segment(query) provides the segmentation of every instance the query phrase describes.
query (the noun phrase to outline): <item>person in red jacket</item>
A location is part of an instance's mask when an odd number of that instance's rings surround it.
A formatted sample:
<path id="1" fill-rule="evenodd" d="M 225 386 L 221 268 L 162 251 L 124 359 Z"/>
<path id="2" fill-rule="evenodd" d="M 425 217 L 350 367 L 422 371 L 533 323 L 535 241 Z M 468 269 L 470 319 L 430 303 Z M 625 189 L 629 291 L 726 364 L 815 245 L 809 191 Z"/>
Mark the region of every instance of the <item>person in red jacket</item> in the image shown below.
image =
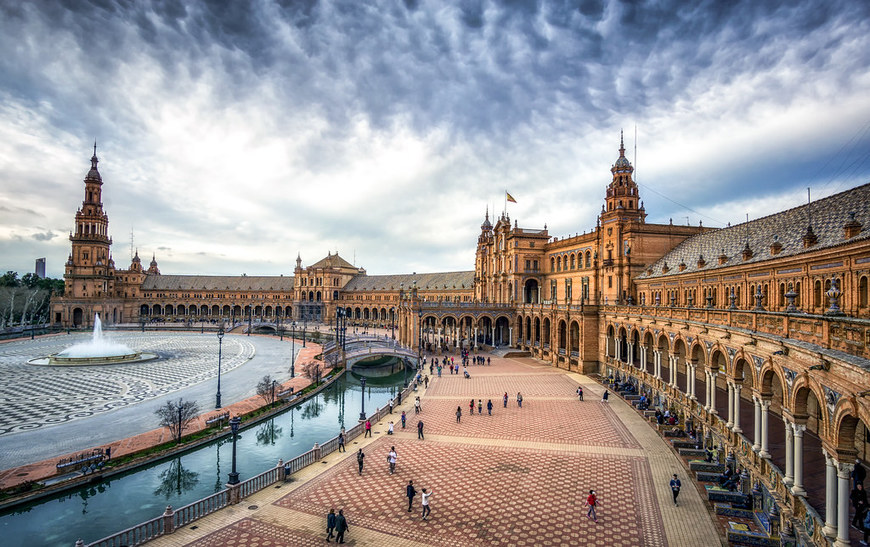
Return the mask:
<path id="1" fill-rule="evenodd" d="M 596 495 L 594 490 L 590 490 L 587 499 L 585 506 L 588 506 L 587 517 L 591 518 L 597 523 L 596 508 L 599 502 Z"/>

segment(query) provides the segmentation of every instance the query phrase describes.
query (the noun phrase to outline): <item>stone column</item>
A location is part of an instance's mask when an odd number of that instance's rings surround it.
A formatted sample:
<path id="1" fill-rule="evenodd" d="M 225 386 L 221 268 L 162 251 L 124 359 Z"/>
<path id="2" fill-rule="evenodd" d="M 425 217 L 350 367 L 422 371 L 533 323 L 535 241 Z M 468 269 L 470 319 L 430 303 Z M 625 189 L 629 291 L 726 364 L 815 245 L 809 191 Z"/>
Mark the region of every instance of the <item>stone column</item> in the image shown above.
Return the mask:
<path id="1" fill-rule="evenodd" d="M 513 326 L 509 327 L 509 347 L 513 347 L 513 334 L 512 336 Z"/>
<path id="2" fill-rule="evenodd" d="M 836 513 L 837 509 L 837 472 L 835 459 L 826 450 L 822 449 L 823 454 L 826 462 L 826 480 L 825 499 L 826 503 L 825 522 L 822 532 L 826 537 L 833 538 L 837 535 L 837 517 Z"/>
<path id="3" fill-rule="evenodd" d="M 654 348 L 653 353 L 653 373 L 655 378 L 660 379 L 661 377 L 661 370 L 660 366 L 661 354 L 660 350 L 655 350 Z"/>
<path id="4" fill-rule="evenodd" d="M 710 375 L 710 413 L 714 415 L 718 415 L 718 412 L 715 405 L 716 401 L 716 382 L 717 372 L 711 370 L 709 373 Z"/>
<path id="5" fill-rule="evenodd" d="M 475 349 L 477 348 L 478 328 L 479 327 L 474 327 L 474 334 L 473 332 L 474 339 L 472 344 L 472 348 Z"/>
<path id="6" fill-rule="evenodd" d="M 769 414 L 768 412 L 771 404 L 771 400 L 763 400 L 760 402 L 761 410 L 761 448 L 759 455 L 763 458 L 770 459 L 770 454 L 768 450 L 769 432 Z"/>
<path id="7" fill-rule="evenodd" d="M 671 385 L 677 389 L 678 383 L 678 368 L 679 356 L 673 355 L 675 356 L 671 356 L 670 366 L 671 372 L 671 378 L 672 380 Z"/>
<path id="8" fill-rule="evenodd" d="M 785 457 L 785 475 L 783 478 L 783 484 L 789 489 L 794 483 L 794 473 L 793 458 L 794 446 L 792 422 L 785 416 L 782 417 L 785 428 L 785 448 L 786 452 Z"/>
<path id="9" fill-rule="evenodd" d="M 794 431 L 793 439 L 794 477 L 793 485 L 791 491 L 793 495 L 806 497 L 807 493 L 802 484 L 803 472 L 803 463 L 802 459 L 803 443 L 803 435 L 807 425 L 794 423 L 792 427 Z"/>
<path id="10" fill-rule="evenodd" d="M 634 350 L 634 345 L 632 342 L 628 342 L 627 345 L 627 360 L 628 364 L 634 366 L 634 358 L 633 360 L 634 353 L 633 348 Z"/>
<path id="11" fill-rule="evenodd" d="M 731 429 L 733 425 L 733 385 L 730 381 L 726 380 L 727 407 L 727 418 L 726 427 Z"/>
<path id="12" fill-rule="evenodd" d="M 640 367 L 644 372 L 648 372 L 647 367 L 647 348 L 644 346 L 639 347 L 641 363 Z"/>
<path id="13" fill-rule="evenodd" d="M 850 546 L 849 530 L 850 476 L 855 464 L 838 462 L 837 469 L 838 486 L 837 507 L 837 536 L 833 547 L 846 547 Z"/>
<path id="14" fill-rule="evenodd" d="M 734 421 L 732 430 L 736 433 L 740 433 L 743 431 L 740 427 L 740 393 L 743 386 L 734 382 L 733 386 L 734 392 L 734 398 L 733 402 L 734 410 Z"/>
<path id="15" fill-rule="evenodd" d="M 491 329 L 491 338 L 492 346 L 495 347 L 496 341 L 495 335 L 496 336 L 495 324 L 493 322 L 493 325 Z"/>
<path id="16" fill-rule="evenodd" d="M 621 359 L 621 339 L 617 338 L 616 337 L 615 349 L 615 353 L 614 357 L 616 361 L 620 361 Z"/>
<path id="17" fill-rule="evenodd" d="M 754 443 L 752 447 L 755 452 L 759 452 L 761 449 L 761 445 L 760 441 L 761 437 L 761 410 L 760 401 L 758 397 L 753 396 L 754 410 Z"/>

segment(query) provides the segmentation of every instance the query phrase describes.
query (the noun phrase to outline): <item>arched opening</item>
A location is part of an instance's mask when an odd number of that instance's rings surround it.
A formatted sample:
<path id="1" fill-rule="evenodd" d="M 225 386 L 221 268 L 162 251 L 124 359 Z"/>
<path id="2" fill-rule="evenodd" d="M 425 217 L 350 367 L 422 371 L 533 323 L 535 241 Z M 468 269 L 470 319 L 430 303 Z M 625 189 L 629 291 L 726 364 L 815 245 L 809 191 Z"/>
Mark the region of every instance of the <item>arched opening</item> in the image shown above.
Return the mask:
<path id="1" fill-rule="evenodd" d="M 546 350 L 550 348 L 551 335 L 550 322 L 549 318 L 544 318 L 542 328 L 542 334 L 543 346 Z"/>
<path id="2" fill-rule="evenodd" d="M 563 355 L 567 353 L 567 324 L 564 320 L 560 320 L 558 326 L 558 343 L 559 353 Z"/>
<path id="3" fill-rule="evenodd" d="M 150 315 L 150 310 L 148 305 L 144 304 L 142 304 L 139 309 L 139 312 L 140 316 L 146 316 Z"/>
<path id="4" fill-rule="evenodd" d="M 569 349 L 571 357 L 579 357 L 580 347 L 580 332 L 579 323 L 576 321 L 572 321 L 570 328 L 570 345 Z"/>
<path id="5" fill-rule="evenodd" d="M 528 304 L 535 303 L 539 303 L 539 287 L 537 279 L 527 279 L 524 285 L 524 297 L 523 302 Z"/>
<path id="6" fill-rule="evenodd" d="M 727 359 L 724 353 L 719 350 L 714 350 L 710 359 L 710 368 L 714 374 L 714 378 L 716 393 L 715 407 L 719 415 L 723 420 L 727 421 L 728 417 L 728 396 L 726 379 L 727 367 Z"/>
<path id="7" fill-rule="evenodd" d="M 826 464 L 822 451 L 821 435 L 827 427 L 824 408 L 816 394 L 809 386 L 805 385 L 797 389 L 794 396 L 794 407 L 792 413 L 795 423 L 805 425 L 806 429 L 803 433 L 802 449 L 803 471 L 803 486 L 807 493 L 807 499 L 814 508 L 824 515 L 825 501 L 825 480 L 814 480 L 814 470 L 824 469 Z M 863 448 L 865 444 L 865 439 L 861 439 L 857 444 L 856 449 Z M 865 433 L 866 429 L 862 427 L 857 427 L 860 432 Z"/>
<path id="8" fill-rule="evenodd" d="M 541 331 L 540 318 L 535 317 L 534 322 L 534 346 L 540 346 L 541 342 Z"/>

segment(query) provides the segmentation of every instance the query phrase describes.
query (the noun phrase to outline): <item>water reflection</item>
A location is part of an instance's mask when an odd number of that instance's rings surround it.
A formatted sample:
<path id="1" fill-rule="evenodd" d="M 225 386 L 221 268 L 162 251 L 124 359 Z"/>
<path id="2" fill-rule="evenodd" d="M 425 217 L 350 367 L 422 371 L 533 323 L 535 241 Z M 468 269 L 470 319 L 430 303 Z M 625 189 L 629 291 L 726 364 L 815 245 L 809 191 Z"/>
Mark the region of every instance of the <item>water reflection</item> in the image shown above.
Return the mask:
<path id="1" fill-rule="evenodd" d="M 271 419 L 261 424 L 257 431 L 256 435 L 257 445 L 275 445 L 277 439 L 278 439 L 282 436 L 283 428 L 275 424 L 275 420 Z"/>
<path id="2" fill-rule="evenodd" d="M 154 490 L 154 496 L 162 496 L 167 500 L 175 496 L 179 496 L 193 489 L 199 481 L 198 477 L 199 473 L 187 469 L 182 465 L 181 456 L 170 461 L 169 466 L 161 472 L 158 478 L 160 482 L 158 488 Z"/>

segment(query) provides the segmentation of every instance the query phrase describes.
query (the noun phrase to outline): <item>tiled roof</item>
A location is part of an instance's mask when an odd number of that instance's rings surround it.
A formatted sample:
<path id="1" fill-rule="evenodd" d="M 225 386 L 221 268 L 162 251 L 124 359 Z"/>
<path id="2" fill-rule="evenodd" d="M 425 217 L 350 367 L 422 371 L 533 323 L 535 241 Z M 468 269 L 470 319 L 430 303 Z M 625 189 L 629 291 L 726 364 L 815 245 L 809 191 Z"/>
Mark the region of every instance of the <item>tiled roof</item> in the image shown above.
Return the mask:
<path id="1" fill-rule="evenodd" d="M 333 255 L 330 252 L 328 256 L 307 267 L 310 268 L 341 268 L 358 269 L 337 254 Z"/>
<path id="2" fill-rule="evenodd" d="M 807 253 L 870 237 L 870 184 L 866 184 L 847 191 L 795 208 L 727 228 L 703 233 L 685 240 L 651 266 L 652 272 L 649 276 L 644 272 L 638 279 L 652 279 L 702 271 L 710 271 L 745 264 L 750 264 Z M 855 220 L 863 225 L 858 234 L 849 239 L 844 237 L 844 226 L 852 220 L 852 212 Z M 803 239 L 810 224 L 818 242 L 808 248 L 804 247 Z M 753 256 L 747 260 L 742 260 L 747 241 Z M 776 255 L 772 254 L 771 247 L 777 241 L 782 247 Z M 700 268 L 697 263 L 702 255 L 705 262 L 704 268 Z M 728 260 L 719 265 L 719 257 L 723 253 Z M 678 271 L 681 263 L 687 265 L 683 272 Z M 666 274 L 661 271 L 666 264 L 669 269 Z"/>
<path id="3" fill-rule="evenodd" d="M 356 276 L 345 286 L 344 291 L 381 290 L 399 290 L 404 282 L 404 290 L 410 290 L 415 280 L 418 290 L 472 290 L 474 271 L 461 271 L 459 272 L 446 272 L 419 274 L 418 273 L 389 275 Z"/>
<path id="4" fill-rule="evenodd" d="M 294 277 L 290 276 L 217 276 L 155 275 L 146 277 L 140 290 L 182 290 L 199 291 L 203 290 L 226 291 L 292 291 L 294 286 Z"/>

